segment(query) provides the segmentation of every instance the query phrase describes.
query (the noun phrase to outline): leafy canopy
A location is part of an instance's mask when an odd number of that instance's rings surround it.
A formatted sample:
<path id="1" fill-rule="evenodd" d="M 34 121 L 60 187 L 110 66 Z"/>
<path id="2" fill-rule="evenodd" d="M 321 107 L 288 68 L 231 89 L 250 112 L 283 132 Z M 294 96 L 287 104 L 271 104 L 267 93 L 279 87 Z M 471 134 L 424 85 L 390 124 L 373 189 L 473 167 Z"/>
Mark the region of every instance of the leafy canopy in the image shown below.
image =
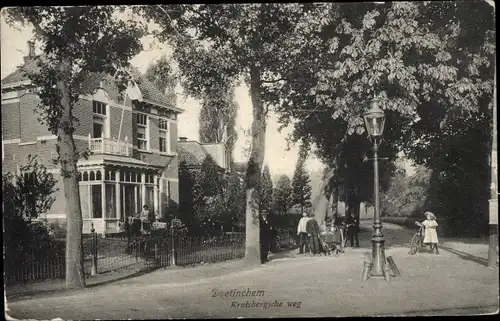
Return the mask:
<path id="1" fill-rule="evenodd" d="M 6 173 L 2 175 L 3 192 L 6 217 L 22 217 L 29 220 L 34 219 L 47 212 L 51 207 L 55 200 L 54 193 L 59 189 L 56 188 L 57 182 L 53 174 L 48 172 L 46 167 L 38 161 L 36 156 L 28 155 L 27 163 L 19 167 L 19 174 Z"/>

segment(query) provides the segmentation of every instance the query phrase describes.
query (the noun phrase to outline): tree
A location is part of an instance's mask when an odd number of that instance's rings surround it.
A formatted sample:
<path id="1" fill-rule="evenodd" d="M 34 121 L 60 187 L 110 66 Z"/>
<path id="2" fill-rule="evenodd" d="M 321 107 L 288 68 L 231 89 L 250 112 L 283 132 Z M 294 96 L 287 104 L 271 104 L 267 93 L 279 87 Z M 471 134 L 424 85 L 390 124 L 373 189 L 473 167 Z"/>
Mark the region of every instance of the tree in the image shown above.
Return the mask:
<path id="1" fill-rule="evenodd" d="M 177 83 L 177 78 L 174 72 L 172 67 L 172 63 L 171 59 L 167 58 L 166 56 L 162 56 L 159 60 L 154 63 L 149 65 L 145 73 L 145 77 L 155 85 L 161 92 L 165 94 L 171 103 L 175 105 L 177 101 L 175 90 Z"/>
<path id="2" fill-rule="evenodd" d="M 214 221 L 219 215 L 225 211 L 224 204 L 224 183 L 221 170 L 210 156 L 206 156 L 201 166 L 201 170 L 197 174 L 197 179 L 200 189 L 198 189 L 200 201 L 196 203 L 199 207 L 197 214 L 199 215 L 198 219 L 202 221 L 209 220 Z M 196 198 L 198 196 L 192 195 Z"/>
<path id="3" fill-rule="evenodd" d="M 26 74 L 37 89 L 40 102 L 37 109 L 41 116 L 40 120 L 57 138 L 57 147 L 66 204 L 67 235 L 66 240 L 66 288 L 84 287 L 82 236 L 82 220 L 76 162 L 80 156 L 76 149 L 73 136 L 76 119 L 72 111 L 81 94 L 87 94 L 83 82 L 92 72 L 102 72 L 114 75 L 120 92 L 125 88 L 130 77 L 124 68 L 128 66 L 128 60 L 143 48 L 139 40 L 142 34 L 142 30 L 137 21 L 120 19 L 115 14 L 117 8 L 112 6 L 60 7 L 20 7 L 4 9 L 7 23 L 12 24 L 17 21 L 33 26 L 36 39 L 42 42 L 44 55 L 38 61 L 38 69 L 34 72 Z"/>
<path id="4" fill-rule="evenodd" d="M 2 175 L 2 180 L 4 201 L 6 205 L 3 212 L 6 213 L 6 217 L 21 217 L 28 220 L 34 219 L 49 210 L 56 199 L 53 195 L 58 189 L 56 187 L 57 182 L 52 173 L 47 172 L 47 168 L 42 164 L 39 163 L 36 156 L 28 155 L 28 160 L 26 164 L 19 167 L 19 174 L 6 173 Z"/>
<path id="5" fill-rule="evenodd" d="M 453 115 L 467 115 L 477 112 L 483 101 L 490 102 L 492 87 L 492 42 L 488 28 L 492 29 L 490 13 L 482 4 L 472 3 L 462 7 L 455 2 L 388 2 L 379 5 L 374 3 L 336 4 L 324 6 L 329 15 L 315 32 L 302 31 L 308 35 L 301 49 L 293 53 L 282 67 L 288 81 L 268 87 L 270 97 L 274 96 L 277 109 L 281 114 L 281 120 L 285 125 L 295 119 L 295 140 L 307 138 L 318 147 L 318 156 L 333 167 L 325 176 L 326 181 L 335 180 L 347 186 L 349 207 L 359 208 L 359 200 L 371 198 L 372 181 L 365 178 L 372 176 L 371 162 L 362 161 L 370 153 L 370 143 L 363 135 L 365 130 L 362 116 L 373 100 L 385 111 L 387 119 L 380 154 L 390 159 L 381 163 L 381 183 L 387 186 L 397 153 L 402 150 L 413 159 L 439 160 L 443 145 L 432 143 L 440 138 L 440 123 L 453 120 Z M 483 18 L 478 25 L 473 22 L 479 15 Z M 475 38 L 470 44 L 465 43 L 468 38 Z M 457 121 L 458 128 L 465 126 Z M 321 202 L 326 202 L 328 198 L 322 197 Z M 305 58 L 312 55 L 314 60 Z"/>
<path id="6" fill-rule="evenodd" d="M 278 4 L 243 4 L 164 5 L 141 7 L 147 17 L 159 24 L 161 28 L 157 35 L 162 39 L 166 39 L 172 44 L 175 58 L 184 77 L 183 87 L 190 93 L 199 95 L 213 83 L 228 82 L 236 86 L 243 79 L 248 86 L 253 108 L 252 141 L 246 176 L 246 225 L 245 260 L 252 264 L 260 264 L 259 225 L 259 195 L 258 190 L 265 153 L 266 114 L 270 98 L 264 95 L 264 88 L 267 84 L 279 82 L 281 78 L 279 71 L 283 62 L 287 60 L 291 51 L 300 47 L 303 40 L 297 31 L 310 23 L 310 16 L 313 11 L 320 14 L 324 11 L 318 6 L 295 4 L 284 5 Z"/>
<path id="7" fill-rule="evenodd" d="M 232 155 L 234 144 L 237 139 L 237 133 L 235 127 L 238 105 L 234 100 L 234 89 L 229 81 L 221 84 L 215 84 L 210 88 L 206 89 L 201 96 L 202 102 L 202 108 L 200 112 L 200 125 L 199 134 L 201 143 L 224 143 L 229 154 Z"/>
<path id="8" fill-rule="evenodd" d="M 221 169 L 217 165 L 211 156 L 207 155 L 202 163 L 201 168 L 199 175 L 199 180 L 202 192 L 204 197 L 215 197 L 219 195 L 223 192 L 223 185 Z"/>
<path id="9" fill-rule="evenodd" d="M 196 172 L 187 168 L 185 161 L 179 163 L 179 212 L 183 222 L 189 227 L 191 228 L 195 226 L 197 222 L 195 218 L 196 218 L 196 208 L 195 204 L 199 202 L 199 194 L 200 194 L 196 188 Z"/>
<path id="10" fill-rule="evenodd" d="M 28 155 L 27 164 L 23 165 L 19 167 L 19 174 L 6 173 L 2 175 L 4 203 L 5 205 L 4 209 L 5 217 L 21 217 L 28 220 L 34 219 L 47 212 L 51 207 L 56 198 L 52 195 L 59 189 L 55 187 L 57 183 L 52 173 L 48 173 L 47 169 L 44 165 L 39 163 L 36 156 Z"/>
<path id="11" fill-rule="evenodd" d="M 272 207 L 273 197 L 273 184 L 272 179 L 270 173 L 269 167 L 266 164 L 262 173 L 260 188 L 260 209 L 269 211 Z"/>
<path id="12" fill-rule="evenodd" d="M 277 182 L 273 193 L 274 203 L 273 207 L 275 211 L 281 215 L 286 215 L 293 204 L 292 203 L 292 192 L 293 192 L 290 179 L 287 175 L 284 174 L 280 176 Z"/>
<path id="13" fill-rule="evenodd" d="M 292 181 L 292 188 L 293 192 L 292 199 L 292 205 L 301 205 L 301 211 L 304 212 L 304 209 L 311 206 L 310 198 L 311 196 L 311 192 L 310 179 L 305 169 L 305 162 L 307 158 L 307 147 L 304 145 L 302 145 L 300 151 L 299 158 L 297 162 L 294 174 Z"/>
<path id="14" fill-rule="evenodd" d="M 230 175 L 228 182 L 228 186 L 226 195 L 226 201 L 227 217 L 226 222 L 230 221 L 232 226 L 236 226 L 243 227 L 245 223 L 245 190 L 243 182 L 238 173 L 234 171 Z"/>
<path id="15" fill-rule="evenodd" d="M 415 172 L 412 176 L 408 176 L 400 163 L 390 183 L 389 187 L 386 192 L 381 194 L 381 212 L 388 216 L 398 216 L 409 217 L 414 215 L 421 216 L 425 212 L 424 208 L 428 193 L 429 185 L 430 171 L 423 166 L 417 166 Z"/>

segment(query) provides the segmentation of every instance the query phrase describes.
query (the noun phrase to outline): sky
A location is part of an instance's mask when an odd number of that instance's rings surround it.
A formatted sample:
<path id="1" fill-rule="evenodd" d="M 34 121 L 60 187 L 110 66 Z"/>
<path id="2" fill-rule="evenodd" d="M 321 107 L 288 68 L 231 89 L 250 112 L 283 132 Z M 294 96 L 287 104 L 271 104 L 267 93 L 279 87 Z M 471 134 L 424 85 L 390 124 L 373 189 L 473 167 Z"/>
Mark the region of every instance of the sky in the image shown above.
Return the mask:
<path id="1" fill-rule="evenodd" d="M 283 174 L 292 177 L 299 153 L 298 146 L 292 146 L 288 151 L 286 138 L 293 130 L 291 125 L 280 133 L 278 129 L 277 115 L 271 112 L 268 116 L 266 134 L 265 165 L 268 165 L 273 178 Z M 6 24 L 3 15 L 1 21 L 1 79 L 15 70 L 17 66 L 21 65 L 27 52 L 27 42 L 32 36 L 32 28 L 19 26 L 14 28 Z M 252 120 L 252 107 L 247 86 L 241 86 L 235 89 L 235 100 L 239 106 L 238 114 L 236 122 L 236 129 L 238 133 L 238 139 L 235 145 L 234 156 L 235 161 L 248 161 L 244 151 L 249 147 L 250 141 L 248 136 Z M 198 120 L 201 107 L 200 103 L 193 98 L 182 95 L 182 89 L 178 87 L 178 107 L 185 110 L 178 118 L 178 127 L 179 137 L 186 137 L 190 140 L 199 140 L 199 124 Z M 138 68 L 141 72 L 145 72 L 148 66 L 164 55 L 169 55 L 171 50 L 166 46 L 158 43 L 150 49 L 151 38 L 144 38 L 143 42 L 145 50 L 131 60 L 131 64 Z M 306 169 L 310 172 L 317 172 L 322 170 L 323 164 L 311 155 L 306 163 Z"/>

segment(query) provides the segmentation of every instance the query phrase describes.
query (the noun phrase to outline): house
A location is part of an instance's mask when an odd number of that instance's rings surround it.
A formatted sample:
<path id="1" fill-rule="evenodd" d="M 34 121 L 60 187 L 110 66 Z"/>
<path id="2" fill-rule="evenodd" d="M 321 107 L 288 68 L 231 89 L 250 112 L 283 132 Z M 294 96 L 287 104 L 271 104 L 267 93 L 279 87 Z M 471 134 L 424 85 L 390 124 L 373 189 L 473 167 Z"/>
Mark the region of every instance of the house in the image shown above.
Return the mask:
<path id="1" fill-rule="evenodd" d="M 178 158 L 179 166 L 182 166 L 188 169 L 201 169 L 202 164 L 207 156 L 211 157 L 220 169 L 222 174 L 228 174 L 231 170 L 231 156 L 224 143 L 203 144 L 193 140 L 189 140 L 185 137 L 179 137 L 178 148 Z"/>
<path id="2" fill-rule="evenodd" d="M 83 86 L 89 94 L 80 96 L 72 112 L 78 120 L 75 125 L 74 140 L 78 152 L 90 151 L 88 158 L 81 157 L 77 163 L 84 233 L 89 233 L 92 222 L 96 232 L 104 234 L 119 232 L 119 222 L 136 213 L 146 204 L 161 217 L 167 206 L 178 201 L 177 118 L 183 110 L 171 104 L 165 95 L 136 71 L 135 84 L 130 84 L 123 96 L 119 94 L 111 76 L 103 73 L 93 73 L 84 81 Z M 2 172 L 18 172 L 18 164 L 26 160 L 28 154 L 37 155 L 39 159 L 56 177 L 60 178 L 60 168 L 51 161 L 56 157 L 56 137 L 36 119 L 40 116 L 33 110 L 39 102 L 35 88 L 19 69 L 4 78 L 1 83 L 2 143 Z M 64 229 L 65 223 L 65 203 L 62 183 L 59 179 L 56 200 L 46 216 L 48 221 Z M 27 70 L 36 68 L 39 56 L 35 56 L 34 45 L 30 43 L 24 66 Z"/>

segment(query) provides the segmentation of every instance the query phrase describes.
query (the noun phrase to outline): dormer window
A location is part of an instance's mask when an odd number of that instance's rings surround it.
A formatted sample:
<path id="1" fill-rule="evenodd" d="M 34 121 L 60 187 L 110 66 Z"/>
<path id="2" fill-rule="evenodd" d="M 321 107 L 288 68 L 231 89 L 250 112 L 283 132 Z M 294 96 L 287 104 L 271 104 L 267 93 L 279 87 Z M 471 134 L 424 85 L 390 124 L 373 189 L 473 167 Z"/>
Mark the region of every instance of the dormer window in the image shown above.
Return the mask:
<path id="1" fill-rule="evenodd" d="M 107 125 L 107 119 L 106 104 L 98 101 L 93 101 L 93 138 L 103 138 L 103 134 L 104 136 L 106 132 L 107 134 L 107 128 L 106 123 Z"/>

